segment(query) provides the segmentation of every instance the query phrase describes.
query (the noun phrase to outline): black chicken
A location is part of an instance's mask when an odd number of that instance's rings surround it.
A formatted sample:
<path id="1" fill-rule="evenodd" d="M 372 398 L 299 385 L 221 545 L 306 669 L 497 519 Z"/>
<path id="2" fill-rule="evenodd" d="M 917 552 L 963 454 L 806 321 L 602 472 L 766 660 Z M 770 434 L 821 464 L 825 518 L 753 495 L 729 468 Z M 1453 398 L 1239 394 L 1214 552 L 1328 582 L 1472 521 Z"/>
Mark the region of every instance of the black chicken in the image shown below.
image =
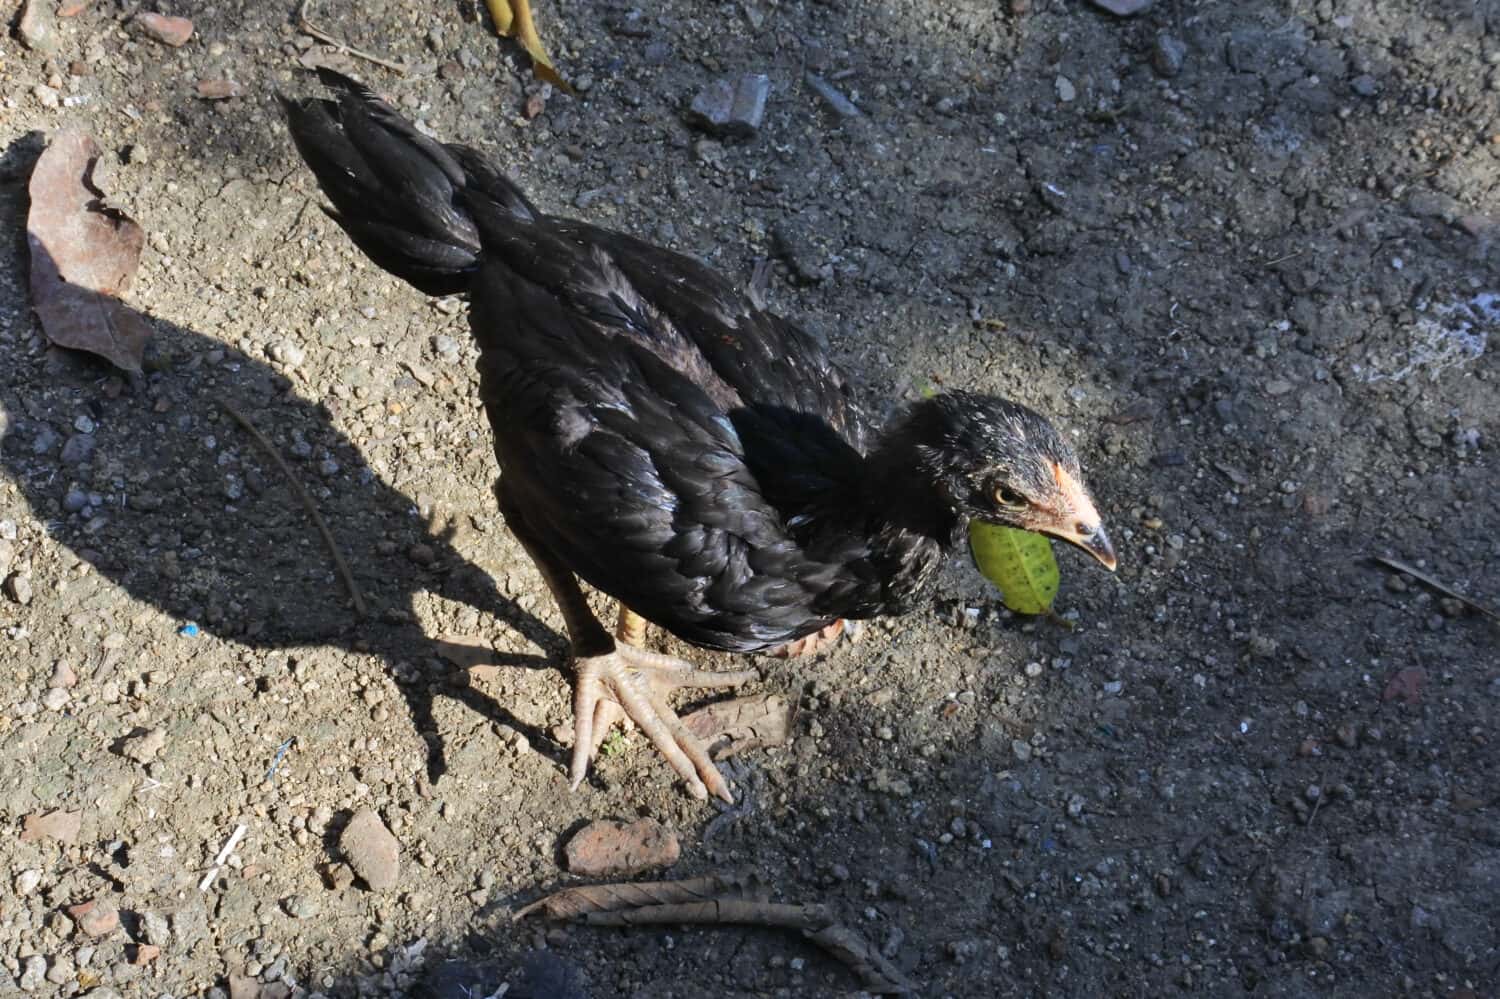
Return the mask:
<path id="1" fill-rule="evenodd" d="M 756 671 L 714 672 L 616 640 L 588 610 L 577 576 L 621 602 L 620 637 L 641 632 L 637 614 L 695 645 L 737 652 L 768 650 L 853 619 L 901 613 L 911 607 L 970 518 L 1043 532 L 1079 545 L 1112 570 L 1116 560 L 1069 444 L 1042 416 L 1005 400 L 955 391 L 920 402 L 873 441 L 842 374 L 818 342 L 692 259 L 622 234 L 543 214 L 478 151 L 429 139 L 358 82 L 320 70 L 337 100 L 283 101 L 295 144 L 333 206 L 329 213 L 373 262 L 431 295 L 466 294 L 480 354 L 481 392 L 501 472 L 495 494 L 509 526 L 535 562 L 564 615 L 575 660 L 575 738 L 570 778 L 576 789 L 607 728 L 623 714 L 640 726 L 696 795 L 730 797 L 722 777 L 666 701 L 671 688 L 735 686 Z"/>

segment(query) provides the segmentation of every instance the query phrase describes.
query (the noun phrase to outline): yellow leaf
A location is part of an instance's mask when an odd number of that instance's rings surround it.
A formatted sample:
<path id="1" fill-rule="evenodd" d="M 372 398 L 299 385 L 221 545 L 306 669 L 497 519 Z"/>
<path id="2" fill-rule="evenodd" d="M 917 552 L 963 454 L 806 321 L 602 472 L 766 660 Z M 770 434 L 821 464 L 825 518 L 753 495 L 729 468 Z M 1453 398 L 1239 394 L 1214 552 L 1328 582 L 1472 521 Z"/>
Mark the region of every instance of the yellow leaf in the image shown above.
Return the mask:
<path id="1" fill-rule="evenodd" d="M 530 11 L 529 0 L 486 0 L 486 4 L 496 27 L 497 33 L 504 37 L 515 37 L 522 45 L 533 60 L 533 70 L 536 77 L 552 84 L 568 94 L 575 94 L 574 89 L 564 81 L 555 68 L 542 43 Z"/>
<path id="2" fill-rule="evenodd" d="M 969 535 L 971 553 L 978 570 L 1001 590 L 1004 604 L 1012 611 L 1021 614 L 1036 615 L 1049 613 L 1060 585 L 1060 574 L 1049 540 L 1042 535 L 974 520 L 970 522 Z"/>

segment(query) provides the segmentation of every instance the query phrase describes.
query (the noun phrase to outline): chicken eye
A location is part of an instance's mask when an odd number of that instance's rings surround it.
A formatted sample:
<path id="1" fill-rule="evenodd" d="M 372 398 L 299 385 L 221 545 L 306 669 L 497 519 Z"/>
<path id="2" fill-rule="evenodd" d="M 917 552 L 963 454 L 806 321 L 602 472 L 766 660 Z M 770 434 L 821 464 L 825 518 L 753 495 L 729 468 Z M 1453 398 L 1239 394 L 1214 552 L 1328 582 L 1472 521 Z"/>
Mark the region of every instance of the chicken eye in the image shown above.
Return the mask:
<path id="1" fill-rule="evenodd" d="M 997 504 L 1003 507 L 1012 508 L 1020 508 L 1027 505 L 1027 499 L 1017 491 L 1006 485 L 1002 484 L 995 488 L 994 497 Z"/>

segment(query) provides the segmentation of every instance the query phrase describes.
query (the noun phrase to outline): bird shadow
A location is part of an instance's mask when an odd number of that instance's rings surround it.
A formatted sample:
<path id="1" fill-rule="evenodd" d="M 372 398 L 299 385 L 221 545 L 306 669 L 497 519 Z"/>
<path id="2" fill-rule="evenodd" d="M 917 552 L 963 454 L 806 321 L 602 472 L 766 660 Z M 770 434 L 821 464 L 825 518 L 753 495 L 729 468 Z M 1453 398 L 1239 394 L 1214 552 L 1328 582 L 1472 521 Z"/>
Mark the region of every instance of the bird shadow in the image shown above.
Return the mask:
<path id="1" fill-rule="evenodd" d="M 563 752 L 551 738 L 472 685 L 462 665 L 476 661 L 473 645 L 425 636 L 418 624 L 418 597 L 427 592 L 469 609 L 535 644 L 544 654 L 494 653 L 483 657 L 494 665 L 546 668 L 565 657 L 567 643 L 545 623 L 500 592 L 491 575 L 455 547 L 460 525 L 433 526 L 421 517 L 418 503 L 367 465 L 360 448 L 338 428 L 338 407 L 366 402 L 305 399 L 287 374 L 209 335 L 139 312 L 152 331 L 142 375 L 127 375 L 84 353 L 50 347 L 36 364 L 16 364 L 0 388 L 0 465 L 50 539 L 136 599 L 179 622 L 182 641 L 199 631 L 261 651 L 324 645 L 378 656 L 403 696 L 411 723 L 427 745 L 427 777 L 434 783 L 448 770 L 443 736 L 433 712 L 436 697 L 451 697 L 487 720 L 523 733 L 533 746 L 562 764 Z M 287 472 L 301 482 L 324 521 L 364 601 L 360 615 L 318 529 L 289 483 Z M 247 418 L 286 462 L 285 471 L 230 413 Z M 23 138 L 3 154 L 35 157 L 38 144 Z M 499 518 L 472 522 L 475 530 L 497 530 Z"/>

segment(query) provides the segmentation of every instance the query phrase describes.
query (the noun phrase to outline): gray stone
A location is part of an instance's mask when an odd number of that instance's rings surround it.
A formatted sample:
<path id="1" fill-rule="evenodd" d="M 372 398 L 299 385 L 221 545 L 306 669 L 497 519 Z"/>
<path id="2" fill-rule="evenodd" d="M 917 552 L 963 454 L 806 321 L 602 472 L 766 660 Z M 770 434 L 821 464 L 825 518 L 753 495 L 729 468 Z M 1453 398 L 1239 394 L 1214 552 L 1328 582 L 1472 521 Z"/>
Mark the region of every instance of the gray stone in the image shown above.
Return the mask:
<path id="1" fill-rule="evenodd" d="M 734 80 L 725 78 L 714 81 L 702 89 L 693 100 L 688 112 L 687 119 L 689 124 L 721 138 L 743 140 L 753 138 L 761 126 L 770 89 L 770 80 L 765 74 L 746 74 Z"/>
<path id="2" fill-rule="evenodd" d="M 146 940 L 149 944 L 159 947 L 166 947 L 171 939 L 171 933 L 166 915 L 159 912 L 153 911 L 146 911 L 141 914 L 141 926 Z"/>
<path id="3" fill-rule="evenodd" d="M 29 578 L 21 574 L 15 574 L 5 581 L 4 588 L 5 592 L 13 601 L 24 606 L 29 605 L 33 597 L 33 591 Z"/>
<path id="4" fill-rule="evenodd" d="M 39 955 L 32 955 L 24 960 L 18 984 L 21 990 L 25 992 L 34 992 L 43 985 L 47 968 L 46 959 Z"/>
<path id="5" fill-rule="evenodd" d="M 96 445 L 96 440 L 92 435 L 79 433 L 70 435 L 63 446 L 61 456 L 64 463 L 77 465 L 89 462 L 93 455 Z"/>
<path id="6" fill-rule="evenodd" d="M 1174 78 L 1182 71 L 1188 50 L 1185 43 L 1171 35 L 1163 33 L 1157 35 L 1153 42 L 1150 55 L 1150 60 L 1153 70 L 1162 78 Z"/>
<path id="7" fill-rule="evenodd" d="M 20 39 L 27 48 L 45 55 L 49 55 L 57 51 L 61 42 L 53 16 L 51 0 L 26 0 L 17 27 L 17 32 Z"/>

